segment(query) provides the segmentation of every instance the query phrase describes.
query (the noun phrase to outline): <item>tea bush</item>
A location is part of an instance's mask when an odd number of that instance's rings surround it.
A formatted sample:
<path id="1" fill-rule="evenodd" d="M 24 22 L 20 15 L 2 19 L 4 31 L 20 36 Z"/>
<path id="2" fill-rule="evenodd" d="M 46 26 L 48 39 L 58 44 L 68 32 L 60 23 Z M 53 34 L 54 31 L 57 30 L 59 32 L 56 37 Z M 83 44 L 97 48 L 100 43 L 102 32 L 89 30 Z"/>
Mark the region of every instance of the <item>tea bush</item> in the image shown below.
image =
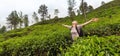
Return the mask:
<path id="1" fill-rule="evenodd" d="M 29 33 L 30 35 L 18 38 L 17 36 L 17 38 L 13 38 L 2 42 L 0 44 L 0 56 L 38 56 L 36 55 L 45 56 L 43 55 L 55 56 L 61 53 L 60 48 L 64 48 L 63 49 L 70 45 L 71 43 L 70 35 L 68 30 L 64 28 L 55 27 L 54 25 L 50 26 L 52 25 L 47 25 L 45 26 L 35 26 L 31 28 L 36 29 L 31 33 Z M 40 28 L 44 27 L 42 28 L 44 28 L 44 30 Z M 52 30 L 51 28 L 52 26 Z M 63 30 L 65 31 L 62 31 Z"/>
<path id="2" fill-rule="evenodd" d="M 120 35 L 120 16 L 120 9 L 119 5 L 120 3 L 115 1 L 119 1 L 117 0 L 114 1 L 109 3 L 94 10 L 94 11 L 87 13 L 87 20 L 96 17 L 101 19 L 99 21 L 95 23 L 95 22 L 88 25 L 84 27 L 84 35 L 87 36 L 92 36 L 90 37 L 83 37 L 76 41 L 72 43 L 70 37 L 70 30 L 69 30 L 66 28 L 61 26 L 61 24 L 67 24 L 71 25 L 72 20 L 68 18 L 70 17 L 64 17 L 66 18 L 48 20 L 41 22 L 38 23 L 26 28 L 9 31 L 5 33 L 0 35 L 0 56 L 61 56 L 59 55 L 66 56 L 91 56 L 107 56 L 112 55 L 116 56 L 119 55 L 120 51 L 120 41 L 119 36 L 109 36 L 110 35 Z M 76 18 L 73 19 L 76 20 L 80 23 L 84 23 L 85 21 L 83 16 L 82 15 L 74 17 Z M 108 36 L 109 37 L 103 37 L 104 36 Z M 97 36 L 93 36 L 93 35 L 97 35 Z M 96 37 L 98 36 L 102 36 L 100 37 Z"/>
<path id="3" fill-rule="evenodd" d="M 75 41 L 72 45 L 72 46 L 67 48 L 67 50 L 62 53 L 62 56 L 119 56 L 120 54 L 120 36 L 114 36 L 102 37 L 93 36 L 85 38 L 80 38 L 80 39 Z"/>
<path id="4" fill-rule="evenodd" d="M 89 29 L 85 29 L 84 33 L 87 37 L 87 35 L 90 36 L 94 35 L 101 36 L 105 36 L 116 35 L 120 35 L 120 23 L 116 23 L 114 24 L 110 24 L 102 26 L 101 26 L 94 28 Z"/>

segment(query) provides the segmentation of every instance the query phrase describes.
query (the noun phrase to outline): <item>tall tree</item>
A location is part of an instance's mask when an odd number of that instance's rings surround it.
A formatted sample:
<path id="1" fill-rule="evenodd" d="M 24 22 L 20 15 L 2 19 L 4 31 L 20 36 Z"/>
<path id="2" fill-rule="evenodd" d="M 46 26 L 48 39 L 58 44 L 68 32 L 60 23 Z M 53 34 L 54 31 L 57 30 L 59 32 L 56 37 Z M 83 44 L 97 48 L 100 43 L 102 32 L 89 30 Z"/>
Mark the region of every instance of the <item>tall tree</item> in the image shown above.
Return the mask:
<path id="1" fill-rule="evenodd" d="M 0 33 L 2 33 L 6 32 L 6 27 L 4 26 L 0 29 Z"/>
<path id="2" fill-rule="evenodd" d="M 90 12 L 94 10 L 93 6 L 91 5 L 89 5 L 88 8 L 88 12 Z"/>
<path id="3" fill-rule="evenodd" d="M 19 12 L 19 24 L 20 28 L 22 28 L 23 22 L 23 13 L 21 12 Z"/>
<path id="4" fill-rule="evenodd" d="M 59 11 L 58 9 L 55 9 L 54 13 L 55 17 L 55 19 L 58 19 L 58 15 Z"/>
<path id="5" fill-rule="evenodd" d="M 79 8 L 81 10 L 83 17 L 84 15 L 85 21 L 87 17 L 86 15 L 88 8 L 87 2 L 84 2 L 84 0 L 82 0 L 81 4 Z"/>
<path id="6" fill-rule="evenodd" d="M 11 13 L 7 18 L 8 24 L 13 25 L 14 29 L 16 29 L 18 24 L 19 24 L 19 18 L 17 12 L 18 11 L 12 11 Z"/>
<path id="7" fill-rule="evenodd" d="M 84 12 L 84 0 L 82 0 L 79 8 L 81 11 L 83 16 Z"/>
<path id="8" fill-rule="evenodd" d="M 40 6 L 38 10 L 38 12 L 41 16 L 42 18 L 41 19 L 42 21 L 45 20 L 46 16 L 47 18 L 48 12 L 48 8 L 47 10 L 48 7 L 44 4 Z"/>
<path id="9" fill-rule="evenodd" d="M 34 11 L 32 16 L 36 23 L 40 22 L 39 21 L 39 19 L 36 12 L 35 13 Z"/>
<path id="10" fill-rule="evenodd" d="M 56 9 L 55 8 L 54 15 L 58 16 L 59 11 L 60 10 Z"/>
<path id="11" fill-rule="evenodd" d="M 88 10 L 88 6 L 87 2 L 84 2 L 83 6 L 84 4 L 84 8 L 86 14 Z"/>
<path id="12" fill-rule="evenodd" d="M 27 27 L 29 23 L 28 16 L 29 15 L 24 15 L 24 26 Z"/>
<path id="13" fill-rule="evenodd" d="M 76 4 L 75 0 L 68 0 L 68 13 L 72 21 L 75 15 L 74 8 Z"/>

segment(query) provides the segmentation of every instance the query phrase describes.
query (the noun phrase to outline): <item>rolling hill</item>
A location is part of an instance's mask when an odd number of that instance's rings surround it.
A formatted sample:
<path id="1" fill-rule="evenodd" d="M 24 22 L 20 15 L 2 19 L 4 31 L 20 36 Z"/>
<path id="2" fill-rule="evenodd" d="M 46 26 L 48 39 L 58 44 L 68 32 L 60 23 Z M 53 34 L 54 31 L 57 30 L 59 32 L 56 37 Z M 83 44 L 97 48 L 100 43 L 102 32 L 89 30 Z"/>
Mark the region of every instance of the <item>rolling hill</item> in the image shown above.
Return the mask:
<path id="1" fill-rule="evenodd" d="M 0 34 L 0 56 L 110 56 L 119 56 L 120 54 L 120 17 L 120 0 L 115 0 L 113 1 L 108 3 L 88 13 L 87 14 L 87 20 L 91 20 L 90 19 L 95 17 L 99 18 L 99 20 L 98 22 L 94 22 L 84 27 L 84 37 L 80 37 L 79 39 L 73 42 L 70 39 L 70 30 L 62 26 L 62 24 L 66 24 L 71 25 L 71 21 L 72 22 L 69 18 L 69 17 L 62 18 L 58 19 L 53 19 L 42 22 L 40 22 L 31 26 L 26 28 L 9 31 L 3 34 Z M 85 21 L 82 15 L 74 17 L 76 18 L 73 19 L 76 20 L 80 23 L 84 23 Z"/>

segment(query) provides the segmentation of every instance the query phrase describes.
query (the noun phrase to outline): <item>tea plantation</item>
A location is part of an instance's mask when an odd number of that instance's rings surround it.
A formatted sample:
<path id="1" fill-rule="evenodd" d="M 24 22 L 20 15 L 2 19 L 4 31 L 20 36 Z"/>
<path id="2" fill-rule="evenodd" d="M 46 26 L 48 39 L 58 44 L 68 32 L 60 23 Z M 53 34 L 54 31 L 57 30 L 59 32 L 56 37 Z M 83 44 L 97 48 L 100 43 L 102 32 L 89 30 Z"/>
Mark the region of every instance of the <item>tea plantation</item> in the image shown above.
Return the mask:
<path id="1" fill-rule="evenodd" d="M 18 29 L 6 32 L 7 33 L 0 34 L 0 56 L 120 56 L 120 5 L 119 0 L 115 0 L 102 6 L 87 14 L 87 20 L 88 20 L 95 17 L 99 18 L 99 21 L 97 22 L 93 22 L 90 24 L 84 27 L 83 28 L 84 32 L 84 36 L 83 37 L 79 37 L 79 39 L 73 42 L 71 40 L 70 30 L 62 26 L 62 24 L 66 24 L 71 25 L 71 21 L 72 22 L 69 17 L 68 17 L 57 19 L 48 20 L 43 22 L 40 22 L 29 27 L 21 29 Z M 76 16 L 74 19 L 78 21 L 80 23 L 84 23 L 85 21 L 81 15 L 80 16 Z"/>

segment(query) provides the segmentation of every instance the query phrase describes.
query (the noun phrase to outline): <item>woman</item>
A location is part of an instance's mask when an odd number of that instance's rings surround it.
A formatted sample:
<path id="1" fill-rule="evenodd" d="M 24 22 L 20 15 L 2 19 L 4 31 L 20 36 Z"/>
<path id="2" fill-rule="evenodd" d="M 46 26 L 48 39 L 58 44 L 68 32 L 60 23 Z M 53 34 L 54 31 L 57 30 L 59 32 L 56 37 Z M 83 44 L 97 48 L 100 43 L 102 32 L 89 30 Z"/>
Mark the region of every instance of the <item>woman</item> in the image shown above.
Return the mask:
<path id="1" fill-rule="evenodd" d="M 70 29 L 71 31 L 72 40 L 74 40 L 83 35 L 82 34 L 82 33 L 80 29 L 82 29 L 82 27 L 92 22 L 94 22 L 98 21 L 98 18 L 94 18 L 82 24 L 78 24 L 78 22 L 77 21 L 73 21 L 72 24 L 72 26 L 62 24 L 64 25 L 62 26 L 64 26 Z"/>

